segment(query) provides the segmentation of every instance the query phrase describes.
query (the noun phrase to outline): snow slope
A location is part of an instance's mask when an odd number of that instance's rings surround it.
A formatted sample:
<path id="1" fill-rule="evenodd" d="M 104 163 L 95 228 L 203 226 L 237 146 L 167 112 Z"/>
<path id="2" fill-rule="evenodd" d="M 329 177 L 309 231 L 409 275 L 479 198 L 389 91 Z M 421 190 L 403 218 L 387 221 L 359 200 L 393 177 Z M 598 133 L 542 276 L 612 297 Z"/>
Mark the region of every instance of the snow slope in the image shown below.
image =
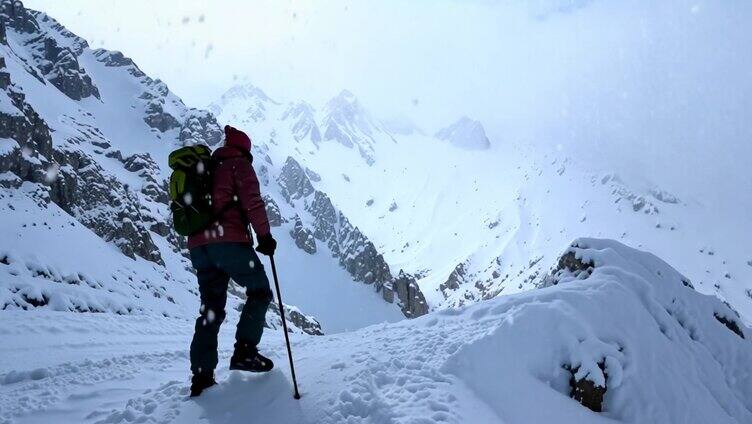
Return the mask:
<path id="1" fill-rule="evenodd" d="M 134 317 L 117 317 L 98 325 L 117 327 L 115 340 L 100 345 L 101 332 L 87 331 L 92 346 L 68 345 L 64 350 L 81 352 L 78 359 L 65 354 L 59 357 L 46 350 L 26 368 L 13 369 L 4 362 L 0 374 L 0 407 L 5 421 L 18 423 L 67 421 L 109 423 L 156 422 L 401 423 L 437 422 L 458 423 L 546 422 L 581 423 L 629 422 L 634 423 L 744 423 L 752 421 L 751 329 L 742 325 L 734 311 L 712 296 L 693 291 L 687 279 L 657 257 L 610 240 L 576 239 L 546 280 L 548 287 L 493 299 L 460 309 L 451 309 L 394 324 L 377 325 L 353 332 L 319 337 L 295 335 L 293 339 L 303 399 L 293 401 L 280 333 L 275 332 L 264 338 L 263 346 L 281 366 L 266 375 L 248 375 L 219 369 L 220 384 L 195 400 L 188 400 L 182 370 L 186 361 L 183 340 L 190 332 L 186 325 L 174 336 L 157 341 L 159 330 L 143 331 L 146 327 Z M 3 336 L 14 343 L 2 346 L 3 355 L 17 355 L 30 340 L 22 334 L 30 329 L 46 336 L 50 345 L 79 337 L 86 315 L 70 316 L 53 325 L 47 317 L 9 328 Z M 590 381 L 605 390 L 601 413 L 592 412 L 571 398 L 572 382 Z M 142 343 L 121 347 L 116 340 L 127 340 L 137 327 L 142 334 Z M 228 359 L 231 333 L 223 332 L 221 364 Z M 8 315 L 15 323 L 20 314 Z"/>
<path id="2" fill-rule="evenodd" d="M 211 107 L 221 119 L 239 123 L 278 161 L 290 156 L 316 175 L 313 185 L 324 192 L 377 247 L 391 268 L 414 276 L 431 310 L 461 305 L 498 295 L 532 289 L 548 263 L 558 255 L 560 246 L 583 234 L 615 239 L 647 249 L 672 262 L 696 283 L 697 289 L 733 304 L 747 323 L 752 322 L 752 259 L 747 248 L 752 232 L 752 219 L 736 210 L 718 207 L 707 193 L 695 186 L 665 187 L 660 168 L 640 179 L 621 176 L 602 164 L 589 162 L 572 152 L 542 150 L 533 143 L 515 139 L 491 140 L 488 150 L 472 151 L 456 145 L 478 144 L 476 132 L 486 137 L 482 127 L 477 131 L 442 131 L 441 138 L 464 136 L 468 139 L 448 142 L 414 131 L 390 132 L 370 117 L 367 110 L 348 91 L 344 102 L 342 93 L 320 110 L 307 103 L 274 100 L 257 87 L 247 83 L 243 91 L 257 93 L 253 100 L 233 95 L 234 88 Z M 361 128 L 357 123 L 370 122 L 371 133 L 356 133 L 373 151 L 365 161 L 359 149 L 321 137 L 332 125 L 327 119 L 332 104 L 354 104 L 347 109 L 350 123 L 338 122 L 345 128 Z M 248 114 L 248 104 L 264 104 L 263 113 Z M 481 124 L 467 120 L 467 127 L 476 128 Z"/>
<path id="3" fill-rule="evenodd" d="M 221 142 L 221 127 L 209 112 L 187 107 L 163 82 L 146 76 L 132 60 L 117 52 L 89 48 L 88 43 L 45 14 L 25 9 L 20 2 L 1 0 L 0 5 L 0 105 L 0 210 L 2 214 L 0 256 L 7 266 L 0 270 L 0 310 L 47 308 L 59 311 L 156 315 L 192 320 L 198 307 L 196 283 L 183 239 L 171 230 L 166 183 L 170 171 L 166 164 L 169 152 L 185 144 L 202 143 L 215 147 Z M 342 331 L 385 321 L 395 321 L 404 317 L 397 305 L 384 302 L 383 296 L 361 283 L 333 256 L 329 246 L 323 245 L 315 252 L 307 252 L 295 244 L 293 220 L 279 219 L 273 230 L 281 245 L 278 260 L 287 300 L 300 308 L 298 318 L 315 313 L 324 332 Z M 261 151 L 254 165 L 266 175 L 278 173 L 284 162 L 270 163 Z M 283 198 L 276 180 L 264 178 L 263 190 L 270 204 Z M 243 300 L 232 295 L 229 308 Z M 296 214 L 282 205 L 286 217 Z"/>

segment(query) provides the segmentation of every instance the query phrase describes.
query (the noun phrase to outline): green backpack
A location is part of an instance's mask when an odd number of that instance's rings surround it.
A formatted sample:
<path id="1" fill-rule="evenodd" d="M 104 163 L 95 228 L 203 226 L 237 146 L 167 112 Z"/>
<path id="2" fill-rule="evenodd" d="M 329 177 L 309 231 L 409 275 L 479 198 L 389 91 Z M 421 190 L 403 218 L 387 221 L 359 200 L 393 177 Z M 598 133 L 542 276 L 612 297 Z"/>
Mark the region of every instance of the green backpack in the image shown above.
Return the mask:
<path id="1" fill-rule="evenodd" d="M 212 165 L 211 150 L 206 145 L 197 145 L 193 146 L 187 146 L 174 151 L 169 156 L 168 161 L 170 167 L 173 171 L 170 177 L 169 184 L 170 207 L 172 214 L 174 227 L 177 233 L 184 236 L 192 235 L 210 226 L 215 219 L 211 203 L 212 181 Z"/>

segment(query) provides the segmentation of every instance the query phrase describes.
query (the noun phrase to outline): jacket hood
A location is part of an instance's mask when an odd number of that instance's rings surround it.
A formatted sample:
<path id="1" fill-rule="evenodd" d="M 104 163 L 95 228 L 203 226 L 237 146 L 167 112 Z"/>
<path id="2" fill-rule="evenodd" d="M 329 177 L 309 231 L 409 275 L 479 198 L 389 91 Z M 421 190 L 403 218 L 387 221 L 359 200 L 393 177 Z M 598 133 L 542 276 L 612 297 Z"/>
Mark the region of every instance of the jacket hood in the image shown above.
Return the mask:
<path id="1" fill-rule="evenodd" d="M 226 141 L 225 146 L 228 147 L 232 147 L 243 150 L 247 151 L 251 151 L 251 139 L 246 133 L 228 125 L 224 129 Z"/>

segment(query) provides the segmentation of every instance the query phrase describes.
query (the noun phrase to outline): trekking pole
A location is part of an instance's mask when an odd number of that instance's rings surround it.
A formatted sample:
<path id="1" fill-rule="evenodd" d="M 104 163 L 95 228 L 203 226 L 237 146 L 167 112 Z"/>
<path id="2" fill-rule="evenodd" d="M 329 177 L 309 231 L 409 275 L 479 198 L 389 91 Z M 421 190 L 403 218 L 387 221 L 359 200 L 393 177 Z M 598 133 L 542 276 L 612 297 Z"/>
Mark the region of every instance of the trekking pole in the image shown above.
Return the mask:
<path id="1" fill-rule="evenodd" d="M 279 308 L 287 349 L 292 378 L 294 386 L 294 399 L 300 399 L 300 395 L 298 389 L 295 372 L 289 337 L 285 317 L 284 310 L 276 267 L 273 255 L 270 258 L 277 296 Z"/>

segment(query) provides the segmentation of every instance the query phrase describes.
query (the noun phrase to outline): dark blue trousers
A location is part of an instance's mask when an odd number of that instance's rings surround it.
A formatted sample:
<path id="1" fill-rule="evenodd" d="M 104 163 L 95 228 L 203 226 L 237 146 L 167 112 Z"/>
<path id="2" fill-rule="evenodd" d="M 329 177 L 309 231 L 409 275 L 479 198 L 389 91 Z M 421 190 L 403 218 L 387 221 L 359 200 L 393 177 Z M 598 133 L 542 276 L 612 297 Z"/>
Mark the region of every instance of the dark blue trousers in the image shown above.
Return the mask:
<path id="1" fill-rule="evenodd" d="M 268 279 L 258 256 L 249 243 L 216 243 L 197 247 L 190 250 L 191 260 L 197 273 L 201 304 L 190 349 L 191 368 L 194 373 L 211 372 L 217 367 L 217 339 L 220 326 L 224 319 L 228 285 L 230 279 L 246 289 L 247 300 L 243 308 L 237 325 L 236 340 L 254 347 L 261 341 L 266 312 L 272 297 Z"/>

